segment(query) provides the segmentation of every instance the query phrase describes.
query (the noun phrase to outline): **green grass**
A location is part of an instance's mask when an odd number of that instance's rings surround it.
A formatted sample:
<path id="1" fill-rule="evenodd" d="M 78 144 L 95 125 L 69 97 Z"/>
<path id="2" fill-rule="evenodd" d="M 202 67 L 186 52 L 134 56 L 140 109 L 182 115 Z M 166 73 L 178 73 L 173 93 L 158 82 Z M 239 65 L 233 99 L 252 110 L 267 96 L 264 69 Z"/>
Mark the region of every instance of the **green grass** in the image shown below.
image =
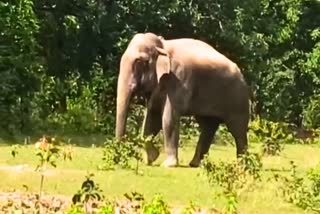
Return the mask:
<path id="1" fill-rule="evenodd" d="M 101 187 L 107 197 L 121 197 L 125 192 L 137 191 L 144 194 L 146 198 L 150 198 L 157 193 L 161 193 L 169 204 L 173 206 L 187 206 L 191 200 L 204 207 L 213 207 L 222 208 L 224 204 L 223 200 L 217 196 L 217 192 L 215 188 L 210 187 L 205 177 L 199 175 L 200 169 L 194 169 L 186 167 L 172 168 L 163 168 L 158 166 L 164 158 L 163 151 L 155 166 L 141 166 L 141 175 L 137 175 L 132 171 L 128 170 L 100 171 L 96 170 L 98 165 L 101 164 L 102 148 L 80 147 L 74 147 L 74 157 L 72 161 L 58 161 L 56 169 L 50 168 L 45 179 L 44 186 L 44 191 L 48 193 L 67 195 L 72 195 L 78 190 L 87 173 L 92 172 L 95 174 L 94 179 Z M 240 209 L 241 213 L 300 213 L 304 211 L 291 204 L 285 202 L 280 195 L 277 195 L 277 188 L 274 181 L 268 181 L 267 179 L 272 177 L 272 173 L 287 173 L 290 167 L 290 161 L 294 161 L 298 166 L 299 172 L 304 172 L 311 167 L 313 167 L 320 163 L 320 147 L 316 145 L 286 145 L 280 156 L 272 157 L 263 157 L 263 180 L 254 191 L 246 194 L 240 200 Z M 28 191 L 34 192 L 39 190 L 40 177 L 39 174 L 33 171 L 37 164 L 37 159 L 34 146 L 30 145 L 21 147 L 17 156 L 13 158 L 10 153 L 12 148 L 8 145 L 0 146 L 0 191 L 23 190 L 23 185 L 28 186 Z M 211 148 L 209 157 L 215 161 L 230 161 L 235 159 L 235 148 L 231 146 L 214 145 Z M 195 145 L 187 145 L 179 150 L 180 161 L 183 166 L 186 166 L 193 156 Z M 250 150 L 253 151 L 258 151 L 260 144 L 252 144 Z M 27 163 L 28 166 L 21 171 L 15 166 Z M 91 145 L 91 140 L 83 140 L 87 145 Z"/>

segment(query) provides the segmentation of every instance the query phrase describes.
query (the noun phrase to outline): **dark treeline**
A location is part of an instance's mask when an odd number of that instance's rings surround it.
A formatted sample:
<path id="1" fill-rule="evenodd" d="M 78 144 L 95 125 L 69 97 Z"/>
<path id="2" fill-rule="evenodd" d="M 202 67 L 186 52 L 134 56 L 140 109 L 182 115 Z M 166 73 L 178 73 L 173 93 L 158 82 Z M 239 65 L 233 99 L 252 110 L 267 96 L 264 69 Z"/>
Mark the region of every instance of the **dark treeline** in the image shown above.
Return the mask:
<path id="1" fill-rule="evenodd" d="M 109 134 L 114 133 L 116 85 L 120 57 L 133 35 L 138 32 L 153 32 L 167 39 L 182 37 L 193 37 L 206 41 L 238 64 L 255 93 L 255 109 L 256 113 L 270 120 L 290 122 L 299 126 L 320 127 L 320 2 L 316 0 L 206 0 L 156 0 L 152 1 L 144 0 L 1 0 L 0 5 L 0 122 L 2 132 L 32 131 L 60 129 L 84 133 L 101 132 Z M 134 108 L 137 116 L 141 116 L 141 108 Z M 138 121 L 132 118 L 132 124 Z"/>

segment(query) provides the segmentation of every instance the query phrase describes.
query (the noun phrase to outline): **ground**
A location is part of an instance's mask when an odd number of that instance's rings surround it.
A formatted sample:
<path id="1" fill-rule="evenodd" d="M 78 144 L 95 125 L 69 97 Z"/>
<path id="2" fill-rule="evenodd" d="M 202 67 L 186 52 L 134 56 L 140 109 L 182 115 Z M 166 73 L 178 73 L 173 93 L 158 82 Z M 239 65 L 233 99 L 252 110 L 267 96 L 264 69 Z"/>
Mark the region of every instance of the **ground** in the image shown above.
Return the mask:
<path id="1" fill-rule="evenodd" d="M 139 171 L 141 173 L 137 176 L 134 171 L 128 170 L 102 171 L 96 169 L 102 162 L 102 149 L 95 146 L 78 146 L 74 148 L 74 156 L 72 161 L 57 161 L 57 168 L 50 168 L 46 173 L 44 184 L 44 192 L 51 194 L 55 194 L 67 196 L 72 196 L 80 187 L 89 171 L 94 173 L 94 179 L 100 186 L 107 197 L 114 198 L 122 198 L 124 193 L 135 191 L 142 193 L 146 198 L 150 198 L 157 193 L 161 193 L 170 206 L 175 207 L 187 206 L 191 200 L 196 204 L 205 207 L 211 207 L 222 208 L 225 202 L 217 194 L 217 189 L 209 185 L 205 177 L 201 175 L 201 169 L 197 168 L 195 169 L 186 167 L 192 157 L 195 145 L 191 143 L 184 145 L 179 154 L 182 167 L 176 168 L 162 168 L 159 165 L 164 158 L 163 151 L 155 166 L 146 166 L 142 164 Z M 304 211 L 284 201 L 281 195 L 277 194 L 277 187 L 275 181 L 271 179 L 274 173 L 278 173 L 283 174 L 288 173 L 290 166 L 290 161 L 294 161 L 297 164 L 299 172 L 304 172 L 320 163 L 320 149 L 319 145 L 285 145 L 284 151 L 279 156 L 263 158 L 263 181 L 256 190 L 245 195 L 240 200 L 240 213 L 288 213 L 292 214 L 304 212 Z M 37 162 L 34 145 L 28 145 L 20 148 L 15 159 L 11 155 L 11 145 L 0 144 L 0 191 L 5 192 L 9 192 L 17 190 L 21 191 L 36 192 L 39 190 L 40 178 L 39 173 L 34 172 Z M 216 161 L 230 161 L 235 159 L 235 148 L 230 145 L 214 145 L 211 148 L 209 157 Z M 250 144 L 250 151 L 259 151 L 261 144 Z"/>

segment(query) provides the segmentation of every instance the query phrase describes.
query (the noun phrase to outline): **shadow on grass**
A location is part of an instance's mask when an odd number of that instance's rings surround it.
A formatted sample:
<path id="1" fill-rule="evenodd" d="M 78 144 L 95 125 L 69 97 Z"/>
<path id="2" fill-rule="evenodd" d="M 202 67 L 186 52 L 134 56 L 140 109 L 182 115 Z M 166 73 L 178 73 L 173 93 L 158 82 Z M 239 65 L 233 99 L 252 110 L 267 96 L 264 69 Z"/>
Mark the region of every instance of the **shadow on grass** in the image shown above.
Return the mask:
<path id="1" fill-rule="evenodd" d="M 187 164 L 180 164 L 179 166 L 171 167 L 167 167 L 161 166 L 161 163 L 155 163 L 151 165 L 145 165 L 148 167 L 152 168 L 156 168 L 171 169 L 176 169 L 178 168 L 185 169 L 185 168 L 196 169 L 200 167 L 191 167 Z"/>
<path id="2" fill-rule="evenodd" d="M 266 168 L 268 169 L 263 169 L 263 171 L 268 172 L 290 172 L 291 170 L 290 169 L 286 169 L 282 168 L 283 169 L 275 168 Z"/>
<path id="3" fill-rule="evenodd" d="M 52 132 L 32 133 L 24 134 L 20 133 L 16 133 L 12 134 L 13 133 L 0 132 L 0 146 L 5 146 L 17 144 L 23 145 L 34 144 L 42 137 L 45 136 L 43 135 L 48 136 L 56 138 L 59 140 L 63 141 L 65 143 L 69 143 L 77 146 L 86 148 L 93 147 L 99 147 L 103 145 L 106 140 L 110 136 L 99 133 L 92 134 L 82 133 L 63 133 L 55 132 L 57 133 Z"/>

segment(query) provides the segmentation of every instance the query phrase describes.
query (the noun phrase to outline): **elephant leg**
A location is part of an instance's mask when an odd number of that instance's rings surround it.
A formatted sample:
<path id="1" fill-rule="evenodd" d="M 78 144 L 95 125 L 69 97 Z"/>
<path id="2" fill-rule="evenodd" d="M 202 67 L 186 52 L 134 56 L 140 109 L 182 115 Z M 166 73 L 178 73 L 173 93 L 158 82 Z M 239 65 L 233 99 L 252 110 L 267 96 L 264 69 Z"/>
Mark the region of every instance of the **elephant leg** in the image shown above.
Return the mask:
<path id="1" fill-rule="evenodd" d="M 235 116 L 230 120 L 226 121 L 226 125 L 228 129 L 231 133 L 235 140 L 236 146 L 237 157 L 239 157 L 244 154 L 245 154 L 248 148 L 247 132 L 248 128 L 248 118 L 243 116 Z"/>
<path id="2" fill-rule="evenodd" d="M 195 120 L 199 123 L 200 133 L 199 139 L 196 148 L 193 159 L 192 160 L 189 164 L 190 167 L 198 167 L 205 154 L 207 154 L 210 148 L 210 146 L 214 137 L 215 133 L 217 130 L 221 122 L 222 121 L 217 118 L 213 117 L 201 117 L 197 116 Z"/>
<path id="3" fill-rule="evenodd" d="M 167 157 L 167 158 L 162 164 L 162 166 L 167 167 L 174 167 L 178 165 L 178 153 L 179 131 L 179 121 L 180 117 L 176 111 L 173 108 L 168 98 L 167 98 L 163 111 L 162 119 L 162 123 L 164 138 L 165 146 L 165 150 Z"/>
<path id="4" fill-rule="evenodd" d="M 148 136 L 152 135 L 154 137 L 158 134 L 161 128 L 161 114 L 157 112 L 153 112 L 148 109 L 147 109 L 145 113 L 145 115 L 143 125 L 143 136 Z M 146 146 L 147 160 L 147 164 L 150 165 L 158 158 L 160 153 L 159 152 L 151 142 L 144 146 Z"/>

